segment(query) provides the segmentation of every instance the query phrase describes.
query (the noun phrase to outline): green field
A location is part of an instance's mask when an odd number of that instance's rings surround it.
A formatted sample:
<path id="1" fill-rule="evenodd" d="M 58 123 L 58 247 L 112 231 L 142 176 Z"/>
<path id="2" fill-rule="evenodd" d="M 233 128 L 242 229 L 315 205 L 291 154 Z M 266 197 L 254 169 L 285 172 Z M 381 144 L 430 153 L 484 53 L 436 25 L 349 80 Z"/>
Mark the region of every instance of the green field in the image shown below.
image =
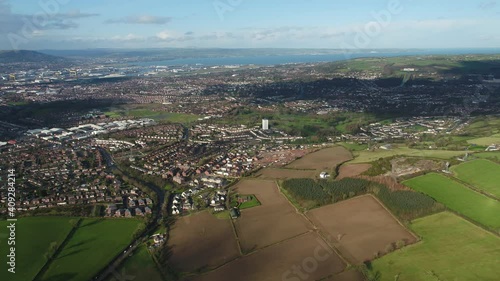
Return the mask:
<path id="1" fill-rule="evenodd" d="M 385 150 L 379 149 L 375 151 L 365 151 L 367 150 L 353 152 L 355 159 L 348 163 L 368 163 L 372 162 L 381 158 L 385 158 L 395 156 L 425 157 L 430 158 L 446 159 L 450 159 L 454 157 L 461 156 L 465 155 L 466 151 L 459 151 L 437 150 L 423 150 L 413 149 L 406 147 L 400 147 L 390 150 Z"/>
<path id="2" fill-rule="evenodd" d="M 493 144 L 500 144 L 500 134 L 498 134 L 490 137 L 486 137 L 482 138 L 473 139 L 466 141 L 470 144 L 474 144 L 482 146 L 489 146 Z"/>
<path id="3" fill-rule="evenodd" d="M 21 218 L 17 221 L 16 228 L 16 275 L 7 272 L 7 240 L 8 234 L 7 229 L 8 221 L 0 221 L 0 261 L 1 265 L 0 274 L 0 280 L 21 281 L 32 280 L 44 265 L 47 260 L 45 255 L 48 251 L 51 243 L 56 242 L 59 246 L 73 228 L 69 222 L 72 218 L 52 217 L 30 217 L 28 218 Z"/>
<path id="4" fill-rule="evenodd" d="M 482 159 L 464 163 L 457 166 L 452 169 L 455 174 L 457 178 L 465 182 L 498 198 L 500 198 L 500 165 L 492 162 L 488 160 Z"/>
<path id="5" fill-rule="evenodd" d="M 85 219 L 66 245 L 49 267 L 40 280 L 50 281 L 65 281 L 69 280 L 76 281 L 85 281 L 90 280 L 119 253 L 126 247 L 131 240 L 134 232 L 142 222 L 134 219 L 107 220 L 103 219 Z"/>
<path id="6" fill-rule="evenodd" d="M 489 159 L 493 161 L 500 162 L 500 151 L 495 151 L 497 152 L 486 152 L 476 153 L 472 155 L 476 158 L 485 159 Z"/>
<path id="7" fill-rule="evenodd" d="M 143 245 L 136 249 L 133 253 L 129 258 L 127 258 L 117 271 L 123 276 L 129 276 L 131 280 L 132 278 L 140 280 L 155 281 L 159 281 L 163 280 L 159 271 L 153 259 L 146 246 Z M 107 277 L 107 281 L 121 281 L 112 276 Z"/>
<path id="8" fill-rule="evenodd" d="M 481 280 L 497 280 L 500 275 L 500 238 L 482 229 L 451 213 L 444 212 L 415 220 L 411 225 L 411 229 L 422 238 L 421 242 L 385 256 L 373 262 L 373 269 L 381 273 L 381 281 L 428 281 L 451 280 L 458 281 Z"/>
<path id="9" fill-rule="evenodd" d="M 257 199 L 255 195 L 246 195 L 244 196 L 249 196 L 253 199 L 241 204 L 239 207 L 239 209 L 246 209 L 254 207 L 259 206 L 261 205 L 260 201 Z"/>
<path id="10" fill-rule="evenodd" d="M 500 232 L 500 202 L 480 194 L 451 179 L 439 174 L 432 173 L 426 175 L 411 179 L 402 183 L 413 189 L 424 193 L 432 197 L 439 202 L 443 203 L 449 208 L 483 225 Z"/>

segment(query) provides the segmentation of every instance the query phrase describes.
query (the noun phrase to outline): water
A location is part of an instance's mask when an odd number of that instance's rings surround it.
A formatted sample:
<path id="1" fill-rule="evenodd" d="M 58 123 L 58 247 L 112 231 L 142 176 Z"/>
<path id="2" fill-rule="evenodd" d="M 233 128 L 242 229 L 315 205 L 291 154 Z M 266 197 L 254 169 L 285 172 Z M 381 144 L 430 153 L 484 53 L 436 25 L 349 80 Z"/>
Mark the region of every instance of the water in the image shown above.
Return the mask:
<path id="1" fill-rule="evenodd" d="M 375 51 L 371 52 L 346 54 L 342 53 L 337 54 L 303 55 L 280 55 L 258 56 L 230 57 L 198 58 L 192 58 L 154 61 L 135 63 L 133 64 L 144 67 L 155 66 L 173 66 L 196 65 L 211 66 L 234 65 L 261 65 L 266 66 L 287 64 L 306 63 L 332 62 L 365 57 L 393 57 L 406 56 L 429 55 L 452 55 L 475 54 L 500 54 L 500 49 L 431 49 L 427 50 L 389 51 Z"/>

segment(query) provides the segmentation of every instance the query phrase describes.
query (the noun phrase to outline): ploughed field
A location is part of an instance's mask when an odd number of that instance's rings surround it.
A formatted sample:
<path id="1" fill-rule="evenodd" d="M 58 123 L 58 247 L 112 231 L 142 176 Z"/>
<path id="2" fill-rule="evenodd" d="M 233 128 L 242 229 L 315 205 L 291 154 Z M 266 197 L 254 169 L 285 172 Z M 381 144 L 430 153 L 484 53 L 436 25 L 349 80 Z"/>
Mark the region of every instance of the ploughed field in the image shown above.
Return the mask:
<path id="1" fill-rule="evenodd" d="M 263 247 L 268 246 L 310 231 L 312 228 L 305 218 L 300 215 L 279 191 L 278 187 L 274 181 L 256 180 L 244 180 L 237 184 L 235 188 L 241 194 L 254 194 L 261 203 L 261 206 L 243 210 L 241 210 L 241 217 L 234 221 L 235 228 L 240 242 L 241 248 L 243 253 L 247 253 Z"/>
<path id="2" fill-rule="evenodd" d="M 261 178 L 262 179 L 278 179 L 299 178 L 315 178 L 317 173 L 315 171 L 307 170 L 282 169 L 276 168 L 265 168 L 257 173 L 257 177 Z"/>
<path id="3" fill-rule="evenodd" d="M 335 276 L 333 280 L 358 281 L 363 280 L 361 276 L 355 272 L 345 273 L 338 277 L 344 270 L 346 265 L 324 241 L 316 233 L 307 233 L 307 234 L 261 250 L 231 263 L 207 274 L 185 279 L 191 281 L 216 281 L 227 280 L 250 281 L 303 280 L 318 280 L 330 275 Z M 301 271 L 293 271 L 296 268 Z"/>
<path id="4" fill-rule="evenodd" d="M 370 169 L 372 165 L 370 164 L 345 164 L 340 167 L 339 172 L 339 173 L 336 179 L 340 179 L 357 176 L 365 172 Z"/>
<path id="5" fill-rule="evenodd" d="M 241 210 L 241 216 L 236 220 L 218 220 L 207 212 L 181 218 L 175 223 L 170 242 L 173 254 L 171 260 L 176 269 L 180 268 L 192 274 L 184 274 L 182 280 L 202 281 L 209 280 L 217 281 L 222 280 L 296 280 L 316 280 L 327 277 L 342 281 L 363 281 L 362 275 L 355 271 L 350 271 L 346 269 L 347 264 L 336 253 L 318 234 L 313 231 L 313 226 L 303 215 L 299 214 L 280 192 L 276 182 L 265 180 L 243 180 L 233 187 L 240 194 L 252 194 L 260 201 L 261 205 L 248 209 Z M 233 222 L 235 233 L 230 227 Z M 237 250 L 240 245 L 241 255 Z M 221 227 L 225 230 L 216 230 Z"/>
<path id="6" fill-rule="evenodd" d="M 296 169 L 325 170 L 328 171 L 334 168 L 340 164 L 353 159 L 351 152 L 343 147 L 334 147 L 323 149 L 318 151 L 307 155 L 293 162 L 287 166 L 287 168 Z"/>
<path id="7" fill-rule="evenodd" d="M 219 266 L 239 256 L 239 251 L 230 220 L 218 219 L 207 211 L 189 216 L 180 218 L 175 223 L 170 232 L 169 246 L 172 248 L 172 257 L 170 261 L 175 270 L 182 272 L 192 272 L 201 269 L 208 269 Z"/>
<path id="8" fill-rule="evenodd" d="M 394 248 L 398 242 L 407 245 L 416 242 L 417 239 L 400 224 L 375 198 L 370 195 L 366 195 L 309 211 L 307 215 L 332 245 L 339 249 L 343 256 L 347 258 L 351 263 L 359 264 L 365 261 L 374 259 L 378 255 L 383 254 L 390 245 Z"/>

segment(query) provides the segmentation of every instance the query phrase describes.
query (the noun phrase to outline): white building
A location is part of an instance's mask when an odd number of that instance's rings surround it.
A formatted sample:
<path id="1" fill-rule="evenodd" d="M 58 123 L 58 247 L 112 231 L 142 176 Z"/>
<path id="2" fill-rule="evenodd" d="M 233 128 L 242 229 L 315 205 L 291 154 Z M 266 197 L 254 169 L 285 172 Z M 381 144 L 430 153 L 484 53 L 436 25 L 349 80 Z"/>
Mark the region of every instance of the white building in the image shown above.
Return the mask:
<path id="1" fill-rule="evenodd" d="M 262 130 L 269 130 L 269 120 L 267 119 L 263 119 L 262 122 Z"/>

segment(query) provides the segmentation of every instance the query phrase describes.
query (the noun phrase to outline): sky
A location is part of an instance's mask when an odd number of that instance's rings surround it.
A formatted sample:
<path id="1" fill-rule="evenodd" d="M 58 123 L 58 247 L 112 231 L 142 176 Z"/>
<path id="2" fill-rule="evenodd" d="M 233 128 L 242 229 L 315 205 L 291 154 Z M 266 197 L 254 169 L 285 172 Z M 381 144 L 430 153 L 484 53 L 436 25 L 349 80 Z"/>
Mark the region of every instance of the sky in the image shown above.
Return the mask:
<path id="1" fill-rule="evenodd" d="M 84 0 L 0 0 L 0 49 L 32 49 L 142 48 L 190 47 L 203 48 L 287 48 L 370 49 L 395 48 L 500 48 L 500 1 L 490 0 L 352 0 L 346 1 L 324 0 Z"/>

